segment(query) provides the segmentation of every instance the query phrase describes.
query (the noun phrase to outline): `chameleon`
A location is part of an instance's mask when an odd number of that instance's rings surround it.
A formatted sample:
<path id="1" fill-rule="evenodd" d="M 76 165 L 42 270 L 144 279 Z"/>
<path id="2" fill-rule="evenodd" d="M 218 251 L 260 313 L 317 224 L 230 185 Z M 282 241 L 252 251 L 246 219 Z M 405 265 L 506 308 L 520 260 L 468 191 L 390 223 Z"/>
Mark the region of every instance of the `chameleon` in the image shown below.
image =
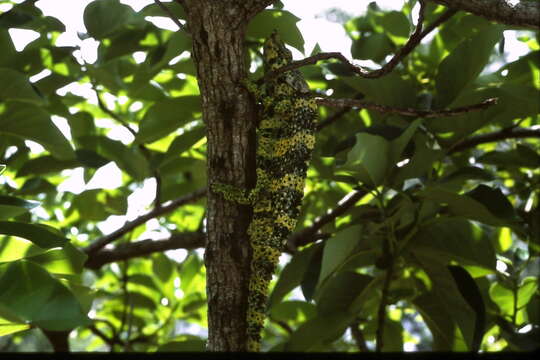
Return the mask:
<path id="1" fill-rule="evenodd" d="M 309 87 L 297 69 L 283 72 L 260 85 L 248 80 L 244 81 L 244 85 L 261 107 L 260 121 L 256 129 L 256 187 L 247 193 L 229 185 L 213 184 L 212 189 L 223 194 L 225 199 L 251 205 L 253 209 L 253 216 L 247 232 L 252 250 L 250 268 L 251 272 L 248 289 L 247 323 L 247 351 L 260 352 L 261 332 L 264 325 L 268 287 L 288 237 L 294 229 L 300 213 L 306 174 L 315 144 L 315 131 L 317 119 L 317 106 L 314 99 L 309 95 Z M 264 71 L 265 75 L 275 71 L 292 62 L 292 55 L 275 30 L 265 42 L 263 48 Z"/>

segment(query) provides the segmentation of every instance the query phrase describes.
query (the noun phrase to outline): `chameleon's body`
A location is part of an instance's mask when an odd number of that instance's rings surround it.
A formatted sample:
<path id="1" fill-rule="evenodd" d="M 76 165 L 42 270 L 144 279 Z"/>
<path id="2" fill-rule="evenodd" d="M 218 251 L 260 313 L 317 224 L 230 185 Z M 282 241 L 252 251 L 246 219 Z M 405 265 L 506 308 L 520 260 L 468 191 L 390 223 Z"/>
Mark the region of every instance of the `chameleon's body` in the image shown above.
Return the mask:
<path id="1" fill-rule="evenodd" d="M 314 133 L 316 125 L 317 107 L 314 100 L 309 97 L 307 84 L 298 70 L 292 70 L 280 74 L 259 87 L 252 83 L 246 83 L 247 88 L 261 105 L 262 111 L 257 133 L 256 173 L 257 177 L 256 187 L 246 196 L 240 191 L 224 187 L 214 187 L 215 190 L 222 192 L 227 199 L 253 205 L 253 218 L 248 230 L 252 249 L 251 272 L 249 287 L 247 318 L 247 351 L 259 351 L 261 334 L 265 318 L 267 293 L 269 284 L 288 237 L 295 227 L 299 215 L 307 169 L 315 141 Z M 292 54 L 274 32 L 264 44 L 265 74 L 275 70 L 292 62 Z"/>

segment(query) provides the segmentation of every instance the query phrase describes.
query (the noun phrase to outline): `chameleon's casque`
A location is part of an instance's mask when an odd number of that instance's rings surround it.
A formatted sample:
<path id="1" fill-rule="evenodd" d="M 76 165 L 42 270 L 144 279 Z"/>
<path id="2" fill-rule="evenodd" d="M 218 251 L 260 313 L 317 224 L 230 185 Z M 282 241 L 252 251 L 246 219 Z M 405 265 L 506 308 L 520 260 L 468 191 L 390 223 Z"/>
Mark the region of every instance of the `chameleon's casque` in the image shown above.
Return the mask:
<path id="1" fill-rule="evenodd" d="M 298 69 L 282 73 L 260 86 L 247 81 L 246 86 L 261 106 L 261 118 L 257 131 L 256 173 L 257 177 L 256 186 L 247 197 L 239 191 L 226 186 L 213 186 L 214 191 L 222 192 L 227 199 L 253 205 L 253 219 L 248 229 L 252 250 L 251 273 L 249 288 L 247 319 L 247 351 L 259 351 L 262 330 L 265 318 L 268 287 L 281 253 L 291 232 L 295 227 L 299 215 L 307 169 L 315 142 L 314 132 L 316 127 L 317 107 L 314 99 L 309 97 L 309 88 Z M 275 31 L 264 44 L 265 74 L 278 69 L 292 62 L 291 54 Z"/>

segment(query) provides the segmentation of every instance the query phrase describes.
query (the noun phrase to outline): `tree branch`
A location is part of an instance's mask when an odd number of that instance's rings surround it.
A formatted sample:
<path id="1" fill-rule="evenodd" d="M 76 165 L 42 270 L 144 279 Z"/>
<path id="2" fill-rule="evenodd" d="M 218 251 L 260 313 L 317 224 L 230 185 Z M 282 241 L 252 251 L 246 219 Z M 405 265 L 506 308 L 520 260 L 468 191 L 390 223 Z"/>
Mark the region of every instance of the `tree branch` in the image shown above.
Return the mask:
<path id="1" fill-rule="evenodd" d="M 367 191 L 353 191 L 345 196 L 338 202 L 338 206 L 328 212 L 324 215 L 316 219 L 312 225 L 292 234 L 287 241 L 287 247 L 291 252 L 295 252 L 298 247 L 312 242 L 312 239 L 322 227 L 339 216 L 343 214 L 359 200 L 367 194 Z"/>
<path id="2" fill-rule="evenodd" d="M 141 216 L 130 222 L 128 222 L 123 226 L 117 230 L 109 234 L 98 239 L 83 250 L 89 255 L 90 255 L 101 249 L 108 244 L 124 235 L 138 226 L 153 218 L 163 215 L 177 208 L 178 207 L 191 202 L 197 200 L 206 194 L 206 188 L 205 188 L 194 191 L 193 193 L 180 197 L 152 210 L 146 214 Z"/>
<path id="3" fill-rule="evenodd" d="M 319 97 L 315 99 L 318 105 L 322 105 L 326 106 L 335 107 L 363 108 L 378 111 L 384 113 L 394 114 L 426 118 L 436 118 L 461 115 L 473 111 L 484 109 L 497 103 L 497 98 L 493 98 L 487 99 L 479 103 L 470 105 L 447 110 L 420 110 L 409 108 L 396 108 L 384 105 L 352 99 L 336 99 Z"/>
<path id="4" fill-rule="evenodd" d="M 182 249 L 191 250 L 205 246 L 205 233 L 175 233 L 170 236 L 170 238 L 161 240 L 143 240 L 119 245 L 112 249 L 104 249 L 90 254 L 84 266 L 90 269 L 97 269 L 106 264 L 119 261 L 147 255 L 157 252 L 176 249 Z"/>
<path id="5" fill-rule="evenodd" d="M 362 332 L 359 327 L 360 325 L 358 319 L 357 319 L 349 326 L 351 333 L 351 334 L 360 352 L 369 352 L 365 339 Z"/>
<path id="6" fill-rule="evenodd" d="M 434 3 L 440 4 L 452 9 L 466 11 L 485 18 L 491 20 L 507 25 L 524 27 L 534 29 L 540 29 L 540 3 L 537 1 L 528 1 L 520 0 L 517 4 L 513 5 L 511 1 L 505 0 L 428 0 Z"/>
<path id="7" fill-rule="evenodd" d="M 504 129 L 499 131 L 473 136 L 458 142 L 453 145 L 447 150 L 447 154 L 463 151 L 467 149 L 472 148 L 480 144 L 500 141 L 503 140 L 515 138 L 540 138 L 540 128 L 513 128 L 511 129 Z"/>
<path id="8" fill-rule="evenodd" d="M 185 27 L 184 26 L 176 17 L 168 7 L 163 4 L 160 0 L 154 0 L 154 1 L 168 16 L 179 28 L 180 30 L 185 31 L 186 31 Z M 182 5 L 180 2 L 178 3 L 181 5 Z"/>
<path id="9" fill-rule="evenodd" d="M 261 80 L 266 82 L 284 72 L 299 68 L 303 66 L 316 64 L 319 60 L 337 59 L 348 67 L 350 71 L 362 77 L 371 79 L 381 77 L 391 72 L 415 47 L 419 45 L 422 39 L 439 25 L 450 18 L 456 11 L 452 9 L 446 11 L 422 32 L 422 27 L 424 19 L 425 5 L 425 1 L 420 1 L 419 19 L 415 30 L 406 43 L 401 49 L 397 51 L 389 62 L 379 69 L 371 71 L 366 70 L 359 66 L 354 65 L 344 56 L 338 52 L 334 52 L 320 53 L 291 63 L 265 75 Z"/>

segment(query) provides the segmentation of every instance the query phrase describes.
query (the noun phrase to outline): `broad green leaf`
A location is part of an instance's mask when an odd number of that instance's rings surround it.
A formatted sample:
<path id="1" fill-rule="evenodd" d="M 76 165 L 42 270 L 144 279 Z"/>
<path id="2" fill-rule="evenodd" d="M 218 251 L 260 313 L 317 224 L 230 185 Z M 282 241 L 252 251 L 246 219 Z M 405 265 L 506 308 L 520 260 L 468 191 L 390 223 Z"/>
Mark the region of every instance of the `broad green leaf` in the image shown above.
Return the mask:
<path id="1" fill-rule="evenodd" d="M 82 165 L 75 159 L 61 160 L 56 158 L 50 155 L 46 155 L 34 158 L 24 163 L 17 173 L 18 177 L 33 175 L 41 175 L 54 173 L 58 173 L 63 170 L 77 167 Z"/>
<path id="2" fill-rule="evenodd" d="M 40 225 L 17 222 L 10 222 L 0 221 L 0 234 L 20 237 L 31 241 L 35 244 L 44 249 L 64 246 L 69 240 L 52 232 L 46 226 Z"/>
<path id="3" fill-rule="evenodd" d="M 475 220 L 490 225 L 496 226 L 507 225 L 508 221 L 500 218 L 490 211 L 490 207 L 470 196 L 458 194 L 444 189 L 440 187 L 429 187 L 419 193 L 422 198 L 430 200 L 440 204 L 446 204 L 451 214 L 464 217 L 468 219 Z"/>
<path id="4" fill-rule="evenodd" d="M 288 264 L 283 268 L 270 296 L 269 297 L 269 304 L 272 306 L 281 301 L 285 295 L 301 284 L 303 278 L 311 262 L 313 256 L 320 247 L 320 245 L 312 246 L 295 254 Z"/>
<path id="5" fill-rule="evenodd" d="M 355 225 L 344 229 L 335 234 L 335 236 L 325 242 L 324 246 L 321 270 L 318 282 L 322 285 L 328 276 L 329 276 L 341 266 L 343 265 L 354 249 L 357 245 L 361 237 L 362 227 L 357 225 Z"/>
<path id="6" fill-rule="evenodd" d="M 126 146 L 121 142 L 102 136 L 84 136 L 78 139 L 83 144 L 86 149 L 92 149 L 100 155 L 115 162 L 118 166 L 121 169 L 138 181 L 142 180 L 147 176 L 149 169 L 147 160 L 145 158 L 135 146 Z"/>
<path id="7" fill-rule="evenodd" d="M 316 296 L 318 315 L 330 315 L 334 313 L 347 313 L 353 314 L 353 311 L 349 312 L 351 306 L 356 298 L 364 291 L 367 286 L 374 279 L 370 276 L 347 271 L 338 273 L 333 277 L 327 280 Z"/>
<path id="8" fill-rule="evenodd" d="M 200 112 L 200 97 L 196 96 L 183 96 L 181 97 L 168 99 L 157 102 L 147 111 L 141 122 L 139 130 L 136 139 L 136 143 L 146 143 L 155 141 L 177 129 L 193 119 L 194 113 Z"/>
<path id="9" fill-rule="evenodd" d="M 417 119 L 409 125 L 403 133 L 399 137 L 395 139 L 390 142 L 390 147 L 391 163 L 395 164 L 399 162 L 406 147 L 415 133 L 417 129 L 422 123 L 422 119 Z"/>
<path id="10" fill-rule="evenodd" d="M 453 260 L 465 265 L 476 265 L 494 271 L 496 266 L 496 258 L 492 243 L 489 238 L 480 227 L 464 219 L 458 218 L 448 218 L 442 217 L 438 219 L 420 227 L 414 237 L 409 244 L 410 251 L 421 252 L 427 256 L 436 257 L 440 259 L 445 259 L 446 262 Z"/>
<path id="11" fill-rule="evenodd" d="M 206 128 L 203 126 L 198 126 L 186 131 L 182 134 L 176 137 L 167 149 L 167 153 L 166 157 L 178 156 L 185 151 L 188 150 L 196 143 L 206 135 Z"/>
<path id="12" fill-rule="evenodd" d="M 0 337 L 3 336 L 22 331 L 29 329 L 31 325 L 30 324 L 18 323 L 11 322 L 5 319 L 0 318 Z"/>
<path id="13" fill-rule="evenodd" d="M 25 102 L 33 104 L 40 105 L 44 103 L 44 100 L 36 92 L 32 87 L 27 77 L 17 71 L 7 68 L 0 68 L 0 102 L 13 100 L 21 102 Z"/>
<path id="14" fill-rule="evenodd" d="M 69 330 L 82 325 L 90 324 L 88 317 L 82 312 L 80 304 L 72 293 L 58 280 L 54 278 L 45 270 L 39 266 L 28 261 L 21 260 L 1 265 L 0 268 L 4 268 L 0 273 L 0 288 L 4 291 L 0 292 L 0 307 L 3 312 L 8 312 L 34 325 L 48 330 L 59 331 Z"/>
<path id="15" fill-rule="evenodd" d="M 494 151 L 488 152 L 477 158 L 477 162 L 511 168 L 518 167 L 523 167 L 536 168 L 540 167 L 540 155 L 535 151 L 524 145 L 517 145 L 516 148 L 508 151 Z"/>
<path id="16" fill-rule="evenodd" d="M 6 220 L 24 213 L 40 205 L 40 203 L 35 201 L 30 201 L 10 196 L 6 196 L 0 195 L 0 220 Z"/>
<path id="17" fill-rule="evenodd" d="M 351 47 L 351 53 L 354 59 L 368 60 L 372 60 L 375 62 L 380 62 L 394 50 L 394 46 L 389 38 L 385 34 L 377 33 L 363 33 L 361 37 L 358 40 L 354 41 Z"/>
<path id="18" fill-rule="evenodd" d="M 433 291 L 431 291 L 413 299 L 413 303 L 421 315 L 424 321 L 428 327 L 433 337 L 433 351 L 449 351 L 453 350 L 456 341 L 455 334 L 456 325 L 453 317 L 448 314 L 446 307 L 439 299 Z"/>
<path id="19" fill-rule="evenodd" d="M 252 37 L 266 39 L 274 29 L 278 32 L 281 38 L 285 43 L 289 44 L 301 52 L 304 53 L 304 40 L 296 24 L 300 19 L 288 11 L 268 9 L 258 13 L 249 23 L 246 33 L 248 37 Z"/>
<path id="20" fill-rule="evenodd" d="M 340 337 L 352 320 L 350 315 L 346 313 L 338 313 L 336 312 L 331 315 L 323 316 L 318 316 L 302 324 L 291 336 L 289 341 L 285 347 L 285 351 L 308 351 L 318 345 L 330 342 Z"/>
<path id="21" fill-rule="evenodd" d="M 0 135 L 4 133 L 17 136 L 27 140 L 32 140 L 40 144 L 52 153 L 56 157 L 63 160 L 73 159 L 75 154 L 69 142 L 52 122 L 48 113 L 40 107 L 27 103 L 10 103 L 4 113 L 0 113 Z"/>
<path id="22" fill-rule="evenodd" d="M 12 237 L 3 237 L 1 241 L 0 254 L 0 263 L 9 262 L 27 257 L 37 255 L 45 252 L 48 250 L 35 245 L 30 241 L 22 238 L 16 237 L 10 236 Z"/>
<path id="23" fill-rule="evenodd" d="M 409 36 L 411 26 L 409 21 L 403 12 L 395 11 L 391 11 L 384 14 L 378 21 L 383 27 L 386 35 L 392 38 L 397 44 L 401 44 L 405 43 Z"/>
<path id="24" fill-rule="evenodd" d="M 129 23 L 136 17 L 136 14 L 130 6 L 121 3 L 117 0 L 97 0 L 88 4 L 84 11 L 83 17 L 85 26 L 91 36 L 98 40 L 106 37 L 110 35 L 115 31 Z"/>
<path id="25" fill-rule="evenodd" d="M 448 267 L 462 296 L 476 313 L 474 333 L 471 345 L 471 350 L 476 353 L 480 348 L 481 342 L 485 331 L 486 311 L 482 296 L 479 288 L 469 273 L 463 267 L 453 265 Z"/>
<path id="26" fill-rule="evenodd" d="M 161 282 L 166 283 L 170 278 L 172 276 L 174 267 L 173 266 L 170 259 L 162 253 L 157 253 L 159 254 L 154 254 L 152 261 L 152 267 L 153 273 Z"/>
<path id="27" fill-rule="evenodd" d="M 499 218 L 511 221 L 516 219 L 514 208 L 510 202 L 499 189 L 494 189 L 482 184 L 465 194 L 469 197 L 483 204 L 491 213 Z"/>
<path id="28" fill-rule="evenodd" d="M 450 271 L 445 265 L 440 263 L 437 259 L 425 254 L 419 252 L 415 252 L 415 257 L 421 265 L 423 269 L 428 275 L 432 282 L 432 286 L 433 300 L 437 302 L 440 308 L 444 310 L 447 316 L 453 320 L 463 335 L 465 343 L 470 350 L 474 340 L 476 320 L 476 313 L 462 296 Z"/>
<path id="29" fill-rule="evenodd" d="M 396 72 L 392 72 L 376 81 L 359 77 L 347 77 L 343 78 L 343 82 L 366 96 L 366 100 L 368 99 L 377 103 L 397 107 L 416 107 L 416 94 L 419 90 L 416 84 L 409 79 L 404 77 Z"/>
<path id="30" fill-rule="evenodd" d="M 504 285 L 498 282 L 492 284 L 489 290 L 490 297 L 499 307 L 503 315 L 507 315 L 511 317 L 515 316 L 514 310 L 519 310 L 528 304 L 538 287 L 538 279 L 531 277 L 527 277 L 521 283 L 517 292 L 517 301 L 514 296 L 514 290 L 508 288 Z"/>
<path id="31" fill-rule="evenodd" d="M 303 301 L 295 300 L 290 301 L 284 301 L 280 303 L 276 304 L 270 308 L 270 312 L 269 317 L 274 321 L 282 321 L 286 322 L 293 321 L 303 321 L 308 320 L 314 317 L 317 313 L 314 305 L 310 303 Z"/>
<path id="32" fill-rule="evenodd" d="M 65 243 L 61 249 L 52 249 L 38 255 L 26 257 L 27 260 L 40 265 L 51 273 L 60 274 L 79 274 L 82 272 L 84 264 L 88 256 L 86 254 L 69 243 Z"/>
<path id="33" fill-rule="evenodd" d="M 457 98 L 461 91 L 475 80 L 488 62 L 494 46 L 500 39 L 503 28 L 500 26 L 491 26 L 479 31 L 473 36 L 462 41 L 459 46 L 452 51 L 440 64 L 436 78 L 437 100 L 437 107 L 443 108 L 449 105 Z"/>
<path id="34" fill-rule="evenodd" d="M 388 167 L 392 165 L 389 160 L 391 149 L 390 143 L 382 137 L 365 133 L 360 133 L 356 135 L 356 143 L 353 148 L 348 152 L 346 164 L 339 168 L 340 172 L 345 172 L 365 184 L 371 186 L 377 186 L 383 183 Z"/>

